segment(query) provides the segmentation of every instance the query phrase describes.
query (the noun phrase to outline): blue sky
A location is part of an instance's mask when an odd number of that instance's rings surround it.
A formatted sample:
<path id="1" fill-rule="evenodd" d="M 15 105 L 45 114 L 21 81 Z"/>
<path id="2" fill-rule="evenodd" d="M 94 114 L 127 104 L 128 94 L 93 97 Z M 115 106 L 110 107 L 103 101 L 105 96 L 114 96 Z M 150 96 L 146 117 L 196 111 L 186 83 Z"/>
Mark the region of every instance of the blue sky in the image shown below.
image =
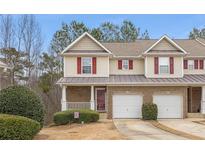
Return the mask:
<path id="1" fill-rule="evenodd" d="M 141 28 L 142 32 L 146 29 L 148 30 L 151 38 L 159 38 L 161 35 L 166 34 L 170 36 L 172 38 L 187 38 L 189 34 L 193 27 L 200 28 L 201 28 L 205 27 L 205 15 L 119 15 L 83 15 L 58 15 L 52 14 L 54 15 L 36 15 L 36 17 L 42 29 L 44 40 L 44 49 L 47 50 L 49 43 L 52 38 L 52 37 L 56 30 L 57 30 L 61 27 L 61 23 L 63 22 L 68 23 L 72 21 L 73 20 L 81 21 L 85 23 L 90 28 L 99 26 L 102 22 L 108 21 L 112 22 L 116 24 L 120 24 L 123 20 L 127 19 L 132 21 L 136 26 Z"/>

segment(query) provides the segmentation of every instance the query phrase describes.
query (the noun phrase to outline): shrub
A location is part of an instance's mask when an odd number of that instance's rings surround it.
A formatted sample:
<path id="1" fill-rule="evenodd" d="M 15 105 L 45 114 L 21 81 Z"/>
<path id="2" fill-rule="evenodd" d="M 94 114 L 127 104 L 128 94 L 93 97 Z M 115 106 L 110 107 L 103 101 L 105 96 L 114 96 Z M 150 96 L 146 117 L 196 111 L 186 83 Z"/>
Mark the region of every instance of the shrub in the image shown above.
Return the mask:
<path id="1" fill-rule="evenodd" d="M 142 106 L 142 116 L 144 120 L 156 120 L 157 118 L 158 112 L 157 105 L 153 103 L 144 103 Z"/>
<path id="2" fill-rule="evenodd" d="M 82 121 L 86 123 L 95 122 L 99 120 L 99 114 L 98 112 L 86 109 L 71 109 L 73 110 L 68 110 L 60 112 L 58 112 L 54 114 L 54 118 L 53 119 L 55 124 L 57 125 L 61 125 L 69 123 L 81 123 Z M 74 112 L 79 112 L 80 114 L 79 119 L 74 119 Z"/>
<path id="3" fill-rule="evenodd" d="M 37 121 L 40 122 L 41 125 L 43 125 L 44 114 L 43 105 L 39 97 L 32 91 L 28 88 L 23 86 L 11 86 L 7 88 L 0 91 L 0 113 L 10 114 L 15 115 L 23 116 Z"/>
<path id="4" fill-rule="evenodd" d="M 0 114 L 0 139 L 7 140 L 28 140 L 33 138 L 39 131 L 41 127 L 40 123 L 31 119 L 25 117 L 12 115 Z"/>

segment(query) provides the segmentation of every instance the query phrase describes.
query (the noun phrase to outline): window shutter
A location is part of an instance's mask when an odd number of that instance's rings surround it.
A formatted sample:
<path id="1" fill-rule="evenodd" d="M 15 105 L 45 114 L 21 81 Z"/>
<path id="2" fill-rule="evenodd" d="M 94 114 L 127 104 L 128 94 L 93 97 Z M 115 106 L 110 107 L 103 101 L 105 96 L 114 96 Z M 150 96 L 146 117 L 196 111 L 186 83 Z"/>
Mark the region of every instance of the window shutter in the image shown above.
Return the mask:
<path id="1" fill-rule="evenodd" d="M 133 68 L 133 60 L 129 60 L 129 69 L 132 70 Z"/>
<path id="2" fill-rule="evenodd" d="M 158 57 L 154 57 L 154 73 L 157 74 L 158 74 Z"/>
<path id="3" fill-rule="evenodd" d="M 122 69 L 122 60 L 118 60 L 118 69 Z"/>
<path id="4" fill-rule="evenodd" d="M 204 69 L 204 60 L 201 60 L 199 61 L 200 69 Z"/>
<path id="5" fill-rule="evenodd" d="M 93 57 L 92 60 L 92 70 L 93 74 L 96 74 L 96 68 L 97 70 L 96 63 L 96 57 Z"/>
<path id="6" fill-rule="evenodd" d="M 184 69 L 188 69 L 188 60 L 184 60 Z"/>
<path id="7" fill-rule="evenodd" d="M 77 74 L 81 74 L 81 57 L 77 57 Z"/>
<path id="8" fill-rule="evenodd" d="M 170 60 L 170 74 L 174 74 L 174 58 L 172 57 L 171 56 L 169 62 Z"/>
<path id="9" fill-rule="evenodd" d="M 197 69 L 198 69 L 198 60 L 194 60 L 194 68 Z"/>

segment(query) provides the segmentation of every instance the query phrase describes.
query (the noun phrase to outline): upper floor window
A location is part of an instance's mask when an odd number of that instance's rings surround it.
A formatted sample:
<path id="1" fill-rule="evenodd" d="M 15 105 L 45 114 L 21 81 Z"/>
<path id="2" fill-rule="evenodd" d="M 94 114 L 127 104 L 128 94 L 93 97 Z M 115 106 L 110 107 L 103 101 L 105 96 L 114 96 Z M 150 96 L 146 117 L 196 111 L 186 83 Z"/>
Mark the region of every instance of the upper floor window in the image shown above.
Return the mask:
<path id="1" fill-rule="evenodd" d="M 188 68 L 189 70 L 193 70 L 194 68 L 194 60 L 188 60 Z"/>
<path id="2" fill-rule="evenodd" d="M 123 70 L 128 70 L 129 68 L 129 60 L 122 60 L 122 66 Z"/>
<path id="3" fill-rule="evenodd" d="M 160 74 L 165 74 L 169 73 L 169 57 L 159 57 L 159 70 Z"/>
<path id="4" fill-rule="evenodd" d="M 85 74 L 91 74 L 92 68 L 92 58 L 90 57 L 83 57 L 82 60 L 82 73 Z"/>

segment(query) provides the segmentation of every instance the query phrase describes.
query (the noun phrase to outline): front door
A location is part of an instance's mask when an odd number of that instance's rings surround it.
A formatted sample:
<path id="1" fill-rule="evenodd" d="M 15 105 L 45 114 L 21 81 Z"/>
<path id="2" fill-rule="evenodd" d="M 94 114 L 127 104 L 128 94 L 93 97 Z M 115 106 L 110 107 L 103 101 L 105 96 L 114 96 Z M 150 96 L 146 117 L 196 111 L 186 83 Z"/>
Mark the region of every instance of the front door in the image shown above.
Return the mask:
<path id="1" fill-rule="evenodd" d="M 97 98 L 96 97 L 97 101 L 97 111 L 105 111 L 105 89 L 97 89 L 96 92 L 96 96 Z"/>

